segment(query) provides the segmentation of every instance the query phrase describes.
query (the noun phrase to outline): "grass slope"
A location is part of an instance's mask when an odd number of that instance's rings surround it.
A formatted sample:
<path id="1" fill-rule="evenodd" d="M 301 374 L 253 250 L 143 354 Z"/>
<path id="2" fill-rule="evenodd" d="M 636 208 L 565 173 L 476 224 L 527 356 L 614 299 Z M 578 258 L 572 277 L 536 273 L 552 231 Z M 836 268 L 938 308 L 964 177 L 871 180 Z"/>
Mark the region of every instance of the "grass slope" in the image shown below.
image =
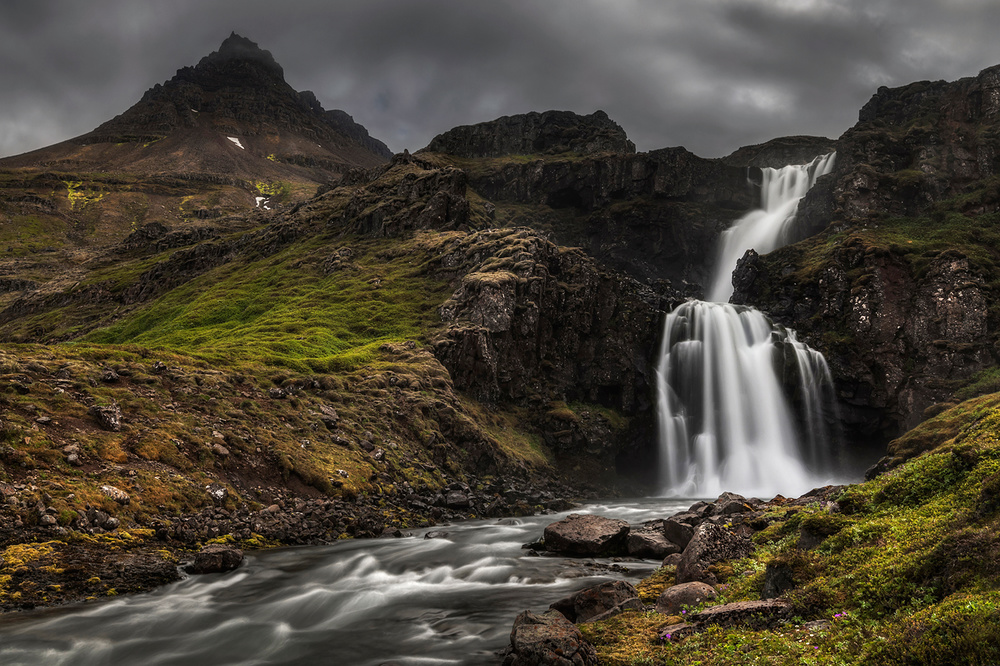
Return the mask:
<path id="1" fill-rule="evenodd" d="M 273 256 L 245 263 L 235 262 L 221 266 L 186 283 L 116 323 L 86 336 L 85 341 L 98 344 L 138 344 L 146 347 L 167 349 L 217 362 L 254 362 L 306 371 L 325 372 L 351 369 L 374 360 L 376 348 L 385 343 L 420 337 L 439 320 L 435 309 L 447 296 L 447 284 L 426 275 L 422 266 L 429 259 L 419 240 L 391 244 L 358 238 L 318 236 L 291 246 Z M 323 263 L 342 254 L 350 258 L 347 264 L 327 274 Z"/>

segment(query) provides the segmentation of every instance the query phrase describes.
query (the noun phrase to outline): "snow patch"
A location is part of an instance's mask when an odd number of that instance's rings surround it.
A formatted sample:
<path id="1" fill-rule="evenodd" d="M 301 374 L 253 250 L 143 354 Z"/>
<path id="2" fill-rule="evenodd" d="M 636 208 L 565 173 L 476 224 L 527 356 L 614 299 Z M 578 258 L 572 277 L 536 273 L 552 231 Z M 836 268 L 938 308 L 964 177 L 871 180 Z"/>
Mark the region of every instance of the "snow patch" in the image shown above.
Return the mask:
<path id="1" fill-rule="evenodd" d="M 255 197 L 256 205 L 256 207 L 261 207 L 261 203 L 267 199 L 267 197 L 263 197 L 259 196 Z"/>
<path id="2" fill-rule="evenodd" d="M 233 137 L 227 137 L 229 141 L 233 142 L 235 145 L 241 149 L 245 149 L 241 142 L 239 138 Z"/>

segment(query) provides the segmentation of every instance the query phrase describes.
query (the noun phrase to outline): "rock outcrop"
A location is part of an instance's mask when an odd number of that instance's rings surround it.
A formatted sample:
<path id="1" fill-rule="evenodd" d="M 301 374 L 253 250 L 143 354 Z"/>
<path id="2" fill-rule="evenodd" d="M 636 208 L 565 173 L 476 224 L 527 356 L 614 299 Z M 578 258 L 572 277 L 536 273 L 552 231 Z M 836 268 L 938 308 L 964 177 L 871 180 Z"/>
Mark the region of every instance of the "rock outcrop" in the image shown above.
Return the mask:
<path id="1" fill-rule="evenodd" d="M 616 153 L 635 153 L 635 146 L 627 137 L 623 129 L 601 110 L 585 116 L 566 111 L 548 111 L 501 117 L 493 121 L 467 126 L 459 126 L 435 137 L 425 150 L 472 158 L 568 153 L 590 154 L 607 152 Z"/>

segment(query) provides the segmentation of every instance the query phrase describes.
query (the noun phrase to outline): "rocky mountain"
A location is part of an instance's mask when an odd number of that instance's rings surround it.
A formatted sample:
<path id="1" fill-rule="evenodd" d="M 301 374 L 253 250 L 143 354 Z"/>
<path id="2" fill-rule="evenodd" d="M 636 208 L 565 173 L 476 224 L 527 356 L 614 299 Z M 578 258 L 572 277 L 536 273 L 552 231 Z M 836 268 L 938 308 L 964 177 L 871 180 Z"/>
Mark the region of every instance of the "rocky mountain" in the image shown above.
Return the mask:
<path id="1" fill-rule="evenodd" d="M 376 166 L 392 155 L 388 149 L 343 111 L 325 111 L 312 92 L 297 92 L 285 82 L 283 71 L 270 54 L 249 40 L 234 33 L 195 66 L 181 68 L 171 80 L 153 87 L 131 108 L 88 133 L 56 145 L 0 161 L 0 168 L 42 167 L 51 170 L 117 172 L 147 175 L 181 175 L 192 179 L 233 181 L 285 180 L 326 183 L 353 166 Z"/>

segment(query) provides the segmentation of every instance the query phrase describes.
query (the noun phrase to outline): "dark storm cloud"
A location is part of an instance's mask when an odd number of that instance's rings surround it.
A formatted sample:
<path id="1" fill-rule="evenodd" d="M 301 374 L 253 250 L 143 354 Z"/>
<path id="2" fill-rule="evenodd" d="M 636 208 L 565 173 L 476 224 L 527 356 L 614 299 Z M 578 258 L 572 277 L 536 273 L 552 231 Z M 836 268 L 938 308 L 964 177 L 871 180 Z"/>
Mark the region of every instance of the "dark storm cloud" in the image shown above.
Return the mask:
<path id="1" fill-rule="evenodd" d="M 395 150 L 416 149 L 450 127 L 533 110 L 566 109 L 586 113 L 602 108 L 623 126 L 641 150 L 681 144 L 705 156 L 725 154 L 739 146 L 793 133 L 838 135 L 855 122 L 858 109 L 880 85 L 902 85 L 913 80 L 966 77 L 1000 61 L 1000 49 L 991 31 L 1000 23 L 1000 4 L 990 0 L 514 0 L 499 3 L 450 0 L 287 1 L 281 4 L 259 0 L 181 0 L 153 3 L 100 0 L 82 3 L 65 0 L 6 1 L 0 19 L 0 154 L 14 154 L 86 132 L 136 102 L 144 90 L 217 48 L 232 29 L 272 51 L 293 88 L 313 90 L 326 108 L 343 108 Z"/>

